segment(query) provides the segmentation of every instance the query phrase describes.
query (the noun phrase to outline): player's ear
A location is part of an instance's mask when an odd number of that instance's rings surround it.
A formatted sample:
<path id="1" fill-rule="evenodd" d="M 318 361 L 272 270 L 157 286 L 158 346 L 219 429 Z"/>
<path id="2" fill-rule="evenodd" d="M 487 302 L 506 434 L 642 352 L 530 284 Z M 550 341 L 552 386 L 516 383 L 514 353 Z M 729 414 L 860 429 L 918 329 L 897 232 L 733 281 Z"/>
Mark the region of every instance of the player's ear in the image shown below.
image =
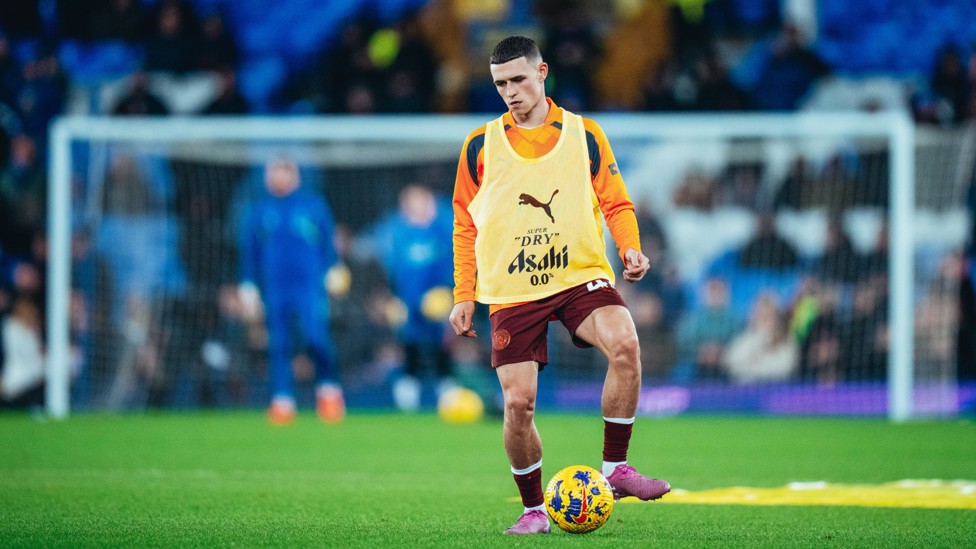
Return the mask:
<path id="1" fill-rule="evenodd" d="M 538 73 L 541 81 L 545 80 L 548 74 L 548 64 L 543 61 L 538 64 Z"/>

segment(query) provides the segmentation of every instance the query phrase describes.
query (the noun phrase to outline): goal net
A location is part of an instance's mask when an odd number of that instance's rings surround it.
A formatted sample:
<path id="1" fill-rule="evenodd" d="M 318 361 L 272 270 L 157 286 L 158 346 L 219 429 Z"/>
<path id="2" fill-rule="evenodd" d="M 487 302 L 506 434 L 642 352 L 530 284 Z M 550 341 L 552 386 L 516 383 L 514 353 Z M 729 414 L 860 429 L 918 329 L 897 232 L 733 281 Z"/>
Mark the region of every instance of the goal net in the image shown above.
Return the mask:
<path id="1" fill-rule="evenodd" d="M 954 415 L 961 397 L 955 378 L 958 289 L 969 225 L 963 195 L 973 173 L 973 131 L 917 130 L 899 115 L 840 115 L 664 116 L 599 115 L 634 202 L 652 272 L 636 286 L 619 281 L 641 337 L 644 380 L 639 414 L 726 413 L 912 415 Z M 476 116 L 438 117 L 242 119 L 61 119 L 52 130 L 47 405 L 56 416 L 77 410 L 137 410 L 146 408 L 263 407 L 268 401 L 266 324 L 246 313 L 239 290 L 241 213 L 263 191 L 265 163 L 285 155 L 298 164 L 303 185 L 325 198 L 337 223 L 335 243 L 342 267 L 330 280 L 330 328 L 350 409 L 393 407 L 392 388 L 403 366 L 404 302 L 390 284 L 392 267 L 376 235 L 397 210 L 403 188 L 428 187 L 447 214 L 463 137 L 486 120 Z M 540 405 L 569 410 L 596 410 L 607 363 L 595 350 L 578 350 L 560 325 L 550 325 L 550 365 L 540 376 Z M 477 389 L 491 403 L 498 391 L 489 364 L 487 312 L 479 309 L 476 341 L 444 333 L 457 381 Z M 313 398 L 313 368 L 296 337 L 293 365 L 300 405 Z"/>

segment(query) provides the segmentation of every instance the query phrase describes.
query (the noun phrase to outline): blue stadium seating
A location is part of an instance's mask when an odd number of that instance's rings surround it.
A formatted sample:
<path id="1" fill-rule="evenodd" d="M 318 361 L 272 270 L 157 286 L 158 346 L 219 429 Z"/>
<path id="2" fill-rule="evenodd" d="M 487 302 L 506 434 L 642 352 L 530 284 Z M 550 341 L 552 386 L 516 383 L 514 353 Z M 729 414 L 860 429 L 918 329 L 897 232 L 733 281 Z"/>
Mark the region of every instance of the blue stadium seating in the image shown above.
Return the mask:
<path id="1" fill-rule="evenodd" d="M 939 49 L 947 44 L 954 44 L 965 56 L 976 41 L 976 4 L 970 0 L 931 0 L 920 2 L 905 2 L 898 0 L 861 0 L 854 2 L 843 0 L 820 0 L 818 4 L 819 36 L 816 46 L 817 52 L 839 72 L 855 75 L 870 73 L 892 73 L 905 76 L 931 73 Z"/>
<path id="2" fill-rule="evenodd" d="M 131 73 L 141 66 L 143 55 L 143 49 L 139 46 L 114 41 L 110 42 L 85 43 L 77 41 L 65 41 L 60 46 L 58 53 L 59 59 L 64 69 L 74 82 L 81 84 L 95 84 L 105 80 L 117 78 Z"/>

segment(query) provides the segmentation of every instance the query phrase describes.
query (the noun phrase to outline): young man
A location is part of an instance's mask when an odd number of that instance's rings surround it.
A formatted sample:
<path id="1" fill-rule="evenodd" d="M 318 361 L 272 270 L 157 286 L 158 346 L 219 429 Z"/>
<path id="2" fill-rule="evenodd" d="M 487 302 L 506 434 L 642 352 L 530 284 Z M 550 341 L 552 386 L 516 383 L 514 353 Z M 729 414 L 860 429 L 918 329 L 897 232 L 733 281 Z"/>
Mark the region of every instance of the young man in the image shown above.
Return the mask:
<path id="1" fill-rule="evenodd" d="M 618 497 L 635 496 L 645 501 L 659 498 L 671 490 L 669 483 L 639 475 L 627 462 L 627 453 L 640 389 L 641 371 L 638 340 L 633 320 L 613 284 L 614 276 L 605 254 L 602 214 L 617 245 L 624 264 L 624 280 L 638 282 L 649 268 L 648 258 L 640 252 L 638 228 L 633 208 L 605 135 L 597 124 L 557 107 L 545 94 L 544 84 L 548 69 L 535 42 L 517 35 L 500 41 L 491 55 L 490 68 L 494 83 L 509 112 L 470 134 L 461 153 L 454 194 L 455 304 L 450 319 L 457 336 L 476 337 L 471 324 L 476 301 L 490 305 L 492 360 L 504 394 L 504 445 L 526 511 L 506 534 L 547 534 L 550 525 L 543 504 L 541 440 L 534 423 L 538 372 L 548 363 L 546 331 L 550 318 L 562 321 L 578 347 L 598 347 L 610 361 L 601 400 L 604 423 L 603 470 Z"/>
<path id="2" fill-rule="evenodd" d="M 242 216 L 240 230 L 241 281 L 240 296 L 249 317 L 256 318 L 263 311 L 268 333 L 268 365 L 270 381 L 271 403 L 268 412 L 270 421 L 277 426 L 293 422 L 296 411 L 295 386 L 291 368 L 293 327 L 297 327 L 315 368 L 317 412 L 322 421 L 333 423 L 341 421 L 345 413 L 344 399 L 338 379 L 334 347 L 328 329 L 328 300 L 325 287 L 327 272 L 337 259 L 333 243 L 334 220 L 326 202 L 316 193 L 302 189 L 298 165 L 286 158 L 277 158 L 265 167 L 265 193 L 249 205 Z"/>
<path id="3" fill-rule="evenodd" d="M 404 372 L 393 384 L 394 401 L 399 410 L 411 412 L 420 409 L 423 380 L 428 359 L 432 364 L 437 380 L 437 394 L 457 386 L 453 379 L 450 349 L 445 339 L 447 309 L 442 311 L 439 319 L 424 308 L 432 292 L 442 291 L 451 286 L 452 250 L 449 243 L 453 220 L 450 206 L 445 199 L 440 199 L 424 184 L 410 184 L 402 189 L 399 196 L 399 209 L 382 219 L 370 232 L 376 246 L 377 259 L 384 266 L 391 288 L 406 308 L 407 318 L 396 332 L 404 351 Z"/>

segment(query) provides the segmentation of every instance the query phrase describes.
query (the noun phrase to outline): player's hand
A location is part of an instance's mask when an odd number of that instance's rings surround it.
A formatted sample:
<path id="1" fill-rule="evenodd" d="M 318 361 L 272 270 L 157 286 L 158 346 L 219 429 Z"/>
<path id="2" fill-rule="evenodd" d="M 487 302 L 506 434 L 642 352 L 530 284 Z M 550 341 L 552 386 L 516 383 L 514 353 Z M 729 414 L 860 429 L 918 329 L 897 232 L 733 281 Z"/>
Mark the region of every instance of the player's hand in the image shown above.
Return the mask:
<path id="1" fill-rule="evenodd" d="M 474 301 L 463 301 L 455 304 L 449 318 L 451 324 L 457 336 L 472 337 L 478 337 L 472 324 L 475 307 Z"/>
<path id="2" fill-rule="evenodd" d="M 260 317 L 263 312 L 262 301 L 258 288 L 252 283 L 242 283 L 238 288 L 238 297 L 240 301 L 243 316 L 245 320 L 251 321 Z"/>
<path id="3" fill-rule="evenodd" d="M 632 283 L 636 282 L 642 279 L 645 274 L 649 269 L 649 258 L 642 253 L 631 248 L 626 250 L 624 257 L 624 268 L 623 275 L 625 280 Z"/>

